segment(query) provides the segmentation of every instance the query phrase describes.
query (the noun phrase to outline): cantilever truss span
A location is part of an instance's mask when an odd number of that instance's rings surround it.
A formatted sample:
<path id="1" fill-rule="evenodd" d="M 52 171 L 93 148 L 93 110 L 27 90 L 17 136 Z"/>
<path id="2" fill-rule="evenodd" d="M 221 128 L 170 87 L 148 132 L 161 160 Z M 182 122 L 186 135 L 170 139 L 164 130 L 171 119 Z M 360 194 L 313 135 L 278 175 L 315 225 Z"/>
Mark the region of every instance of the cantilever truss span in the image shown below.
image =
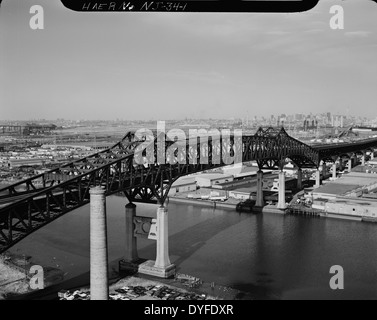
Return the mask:
<path id="1" fill-rule="evenodd" d="M 282 127 L 282 130 L 260 128 L 254 135 L 233 135 L 181 140 L 171 140 L 164 134 L 148 136 L 139 136 L 129 131 L 123 139 L 110 148 L 9 186 L 0 190 L 0 254 L 31 233 L 63 215 L 90 202 L 89 191 L 92 186 L 102 186 L 108 195 L 123 192 L 131 202 L 159 203 L 163 204 L 173 183 L 181 176 L 221 167 L 237 162 L 257 161 L 260 168 L 281 168 L 287 158 L 291 159 L 298 167 L 318 167 L 322 157 L 328 157 L 329 153 L 324 150 L 313 148 L 289 136 Z M 338 147 L 329 152 L 335 155 L 340 152 Z M 377 138 L 373 143 L 377 147 Z"/>

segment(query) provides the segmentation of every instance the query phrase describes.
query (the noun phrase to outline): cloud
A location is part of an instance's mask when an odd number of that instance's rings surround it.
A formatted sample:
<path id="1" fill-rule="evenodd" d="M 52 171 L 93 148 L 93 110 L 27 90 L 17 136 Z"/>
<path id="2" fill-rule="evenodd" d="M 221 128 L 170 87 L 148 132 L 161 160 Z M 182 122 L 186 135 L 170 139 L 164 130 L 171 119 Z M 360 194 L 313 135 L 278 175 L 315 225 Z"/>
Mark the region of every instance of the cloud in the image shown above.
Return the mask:
<path id="1" fill-rule="evenodd" d="M 269 31 L 264 34 L 269 35 L 273 35 L 280 36 L 289 34 L 292 32 L 280 30 L 276 30 L 274 31 Z"/>
<path id="2" fill-rule="evenodd" d="M 368 31 L 360 30 L 362 31 L 357 31 L 347 32 L 346 31 L 344 35 L 350 37 L 362 37 L 364 38 L 369 36 L 372 32 Z"/>
<path id="3" fill-rule="evenodd" d="M 305 30 L 302 32 L 309 34 L 316 34 L 325 32 L 325 29 L 308 29 L 310 30 Z"/>
<path id="4" fill-rule="evenodd" d="M 149 76 L 175 78 L 174 82 L 181 79 L 186 80 L 193 81 L 197 83 L 200 82 L 204 82 L 208 84 L 225 84 L 229 85 L 233 83 L 223 74 L 216 71 L 196 71 L 180 70 L 176 71 L 168 72 L 169 71 L 149 73 Z"/>

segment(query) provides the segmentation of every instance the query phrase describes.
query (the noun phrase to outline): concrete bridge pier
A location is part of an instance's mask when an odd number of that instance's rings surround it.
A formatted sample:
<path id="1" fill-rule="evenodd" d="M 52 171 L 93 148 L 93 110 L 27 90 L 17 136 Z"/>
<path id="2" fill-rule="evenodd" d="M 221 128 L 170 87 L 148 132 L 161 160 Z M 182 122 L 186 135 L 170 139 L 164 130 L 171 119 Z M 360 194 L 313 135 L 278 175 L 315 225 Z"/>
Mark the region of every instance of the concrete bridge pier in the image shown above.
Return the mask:
<path id="1" fill-rule="evenodd" d="M 106 211 L 106 205 L 105 190 L 100 187 L 94 187 L 90 189 L 90 292 L 91 300 L 108 300 L 109 295 L 108 278 L 108 259 L 107 236 Z"/>
<path id="2" fill-rule="evenodd" d="M 374 155 L 374 150 L 372 150 L 370 157 L 371 160 L 374 160 L 375 156 Z"/>
<path id="3" fill-rule="evenodd" d="M 135 230 L 134 219 L 136 216 L 136 205 L 131 202 L 125 206 L 125 246 L 124 257 L 119 262 L 119 272 L 133 273 L 138 272 L 139 264 L 143 261 L 138 257 L 137 246 L 137 239 L 134 234 Z"/>
<path id="4" fill-rule="evenodd" d="M 256 206 L 259 207 L 263 207 L 264 205 L 263 187 L 263 171 L 261 170 L 260 169 L 257 173 L 257 189 L 256 202 Z"/>
<path id="5" fill-rule="evenodd" d="M 285 173 L 282 169 L 279 173 L 279 188 L 278 199 L 278 203 L 277 208 L 280 209 L 286 209 L 285 190 Z"/>
<path id="6" fill-rule="evenodd" d="M 325 161 L 322 163 L 322 178 L 325 179 L 327 174 L 327 165 Z"/>
<path id="7" fill-rule="evenodd" d="M 168 235 L 168 211 L 166 207 L 162 206 L 157 209 L 157 252 L 155 266 L 157 268 L 166 268 L 172 265 L 169 258 Z"/>
<path id="8" fill-rule="evenodd" d="M 302 190 L 303 174 L 302 169 L 300 168 L 298 168 L 297 173 L 297 188 L 298 190 Z"/>
<path id="9" fill-rule="evenodd" d="M 361 158 L 361 165 L 364 166 L 365 166 L 366 162 L 366 154 L 364 151 Z"/>
<path id="10" fill-rule="evenodd" d="M 335 179 L 337 178 L 337 166 L 335 161 L 334 164 L 332 166 L 332 178 Z"/>
<path id="11" fill-rule="evenodd" d="M 316 180 L 315 187 L 315 188 L 319 188 L 321 185 L 321 174 L 319 169 L 317 169 L 315 173 L 315 178 L 316 176 L 315 182 Z"/>
<path id="12" fill-rule="evenodd" d="M 350 158 L 347 163 L 347 170 L 349 173 L 352 172 L 352 158 Z"/>
<path id="13" fill-rule="evenodd" d="M 341 158 L 339 158 L 339 171 L 341 171 L 341 173 L 344 169 L 343 163 L 343 159 Z"/>
<path id="14" fill-rule="evenodd" d="M 157 210 L 157 232 L 156 255 L 156 261 L 149 260 L 143 263 L 139 267 L 139 272 L 155 276 L 162 278 L 169 278 L 175 275 L 175 271 L 176 269 L 175 265 L 170 262 L 169 256 L 168 233 L 168 212 L 167 208 L 162 204 Z"/>
<path id="15" fill-rule="evenodd" d="M 136 205 L 130 202 L 125 207 L 125 221 L 126 219 L 125 228 L 125 236 L 126 240 L 125 247 L 124 261 L 129 262 L 134 262 L 138 260 L 137 245 L 137 240 L 135 236 L 134 235 L 134 219 L 136 216 Z"/>

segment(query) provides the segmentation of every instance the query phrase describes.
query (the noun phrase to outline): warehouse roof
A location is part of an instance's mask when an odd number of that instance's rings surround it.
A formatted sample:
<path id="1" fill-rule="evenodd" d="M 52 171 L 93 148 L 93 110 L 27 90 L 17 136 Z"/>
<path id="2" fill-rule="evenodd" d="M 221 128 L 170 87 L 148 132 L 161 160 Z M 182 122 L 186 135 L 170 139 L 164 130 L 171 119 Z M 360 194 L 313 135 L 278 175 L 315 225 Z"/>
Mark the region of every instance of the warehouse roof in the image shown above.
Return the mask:
<path id="1" fill-rule="evenodd" d="M 339 195 L 352 191 L 361 187 L 360 185 L 348 184 L 328 183 L 314 190 L 313 193 L 319 194 L 320 193 L 324 194 Z"/>
<path id="2" fill-rule="evenodd" d="M 172 186 L 174 187 L 183 186 L 187 185 L 196 184 L 196 182 L 195 177 L 182 177 L 180 178 L 174 182 Z"/>
<path id="3" fill-rule="evenodd" d="M 218 173 L 208 173 L 206 174 L 201 174 L 196 176 L 196 178 L 202 178 L 211 180 L 224 179 L 229 178 L 233 178 L 233 175 Z"/>
<path id="4" fill-rule="evenodd" d="M 336 184 L 344 184 L 349 185 L 366 186 L 375 183 L 377 183 L 377 175 L 374 175 L 367 173 L 352 172 L 342 176 L 341 178 L 333 182 Z"/>
<path id="5" fill-rule="evenodd" d="M 326 194 L 341 195 L 346 193 L 352 191 L 374 184 L 377 184 L 377 175 L 373 175 L 368 173 L 364 173 L 352 172 L 344 175 L 340 178 L 332 182 L 327 183 L 324 185 L 314 190 L 314 193 L 321 193 Z"/>

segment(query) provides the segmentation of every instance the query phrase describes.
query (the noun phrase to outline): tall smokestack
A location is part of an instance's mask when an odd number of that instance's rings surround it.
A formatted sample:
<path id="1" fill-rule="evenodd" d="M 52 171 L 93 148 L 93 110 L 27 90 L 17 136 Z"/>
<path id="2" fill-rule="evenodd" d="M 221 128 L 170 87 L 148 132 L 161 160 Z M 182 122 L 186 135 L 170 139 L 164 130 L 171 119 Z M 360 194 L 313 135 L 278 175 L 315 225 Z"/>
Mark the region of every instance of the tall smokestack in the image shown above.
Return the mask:
<path id="1" fill-rule="evenodd" d="M 105 190 L 101 187 L 94 187 L 90 189 L 90 290 L 91 300 L 108 300 L 109 293 L 108 280 L 108 263 L 107 240 L 106 208 Z"/>

